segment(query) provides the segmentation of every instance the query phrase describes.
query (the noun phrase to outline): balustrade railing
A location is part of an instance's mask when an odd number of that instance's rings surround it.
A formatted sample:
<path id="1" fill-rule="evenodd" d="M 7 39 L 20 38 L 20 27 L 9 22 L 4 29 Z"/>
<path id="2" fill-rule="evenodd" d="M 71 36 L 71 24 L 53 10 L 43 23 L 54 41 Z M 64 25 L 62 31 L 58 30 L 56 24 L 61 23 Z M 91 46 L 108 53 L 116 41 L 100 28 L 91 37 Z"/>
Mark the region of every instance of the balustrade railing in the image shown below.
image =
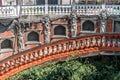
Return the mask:
<path id="1" fill-rule="evenodd" d="M 16 73 L 27 68 L 44 62 L 58 58 L 60 58 L 64 57 L 69 56 L 75 52 L 77 53 L 75 54 L 84 54 L 92 52 L 105 51 L 120 51 L 120 34 L 114 33 L 107 33 L 105 34 L 99 34 L 88 36 L 81 37 L 69 39 L 61 41 L 56 42 L 49 44 L 37 47 L 32 49 L 15 55 L 4 60 L 0 62 L 0 79 L 2 79 L 2 80 L 7 77 Z"/>
<path id="2" fill-rule="evenodd" d="M 39 5 L 41 6 L 21 6 L 21 14 L 24 15 L 41 15 L 45 14 L 45 6 L 43 5 Z"/>
<path id="3" fill-rule="evenodd" d="M 120 15 L 120 5 L 106 5 L 106 10 L 109 15 Z"/>
<path id="4" fill-rule="evenodd" d="M 22 6 L 22 15 L 43 15 L 47 14 L 56 15 L 69 15 L 72 11 L 72 7 L 74 6 L 70 5 L 40 5 L 38 6 Z M 75 9 L 78 15 L 99 15 L 102 10 L 105 9 L 106 10 L 108 15 L 120 15 L 120 6 L 118 5 L 75 5 Z"/>
<path id="5" fill-rule="evenodd" d="M 77 13 L 80 15 L 99 15 L 100 13 L 101 10 L 102 12 L 102 5 L 77 5 L 76 8 Z"/>
<path id="6" fill-rule="evenodd" d="M 48 14 L 52 14 L 55 15 L 53 14 L 66 15 L 70 15 L 70 14 L 72 10 L 72 6 L 70 5 L 61 5 L 63 6 L 59 5 L 49 5 L 48 8 Z"/>
<path id="7" fill-rule="evenodd" d="M 1 6 L 0 9 L 0 17 L 6 17 L 4 18 L 9 17 L 19 17 L 21 13 L 22 17 L 24 15 L 46 15 L 44 14 L 51 15 L 70 15 L 71 11 L 72 13 L 73 5 L 34 5 L 32 6 Z M 75 8 L 74 8 L 76 11 L 78 15 L 99 15 L 102 10 L 104 9 L 106 10 L 108 15 L 120 15 L 120 5 L 104 5 L 104 8 L 103 5 L 74 5 Z"/>
<path id="8" fill-rule="evenodd" d="M 2 18 L 6 17 L 4 18 L 9 17 L 7 18 L 14 17 L 18 17 L 19 15 L 20 7 L 18 6 L 1 6 L 0 9 L 0 17 L 4 17 Z"/>

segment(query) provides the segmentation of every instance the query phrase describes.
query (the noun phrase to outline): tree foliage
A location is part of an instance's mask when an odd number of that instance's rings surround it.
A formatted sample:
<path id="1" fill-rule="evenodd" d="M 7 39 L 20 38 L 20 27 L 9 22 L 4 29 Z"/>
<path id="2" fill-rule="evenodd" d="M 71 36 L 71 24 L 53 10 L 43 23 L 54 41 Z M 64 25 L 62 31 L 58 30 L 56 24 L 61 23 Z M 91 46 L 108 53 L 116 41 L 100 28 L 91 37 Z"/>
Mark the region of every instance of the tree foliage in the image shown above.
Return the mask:
<path id="1" fill-rule="evenodd" d="M 100 57 L 95 57 L 87 58 L 79 59 L 81 58 L 74 60 L 68 60 L 65 62 L 61 62 L 60 64 L 60 62 L 56 64 L 52 64 L 46 67 L 43 67 L 39 65 L 26 70 L 19 73 L 15 75 L 10 77 L 7 79 L 5 80 L 120 80 L 120 61 L 119 57 L 109 56 L 104 56 Z"/>

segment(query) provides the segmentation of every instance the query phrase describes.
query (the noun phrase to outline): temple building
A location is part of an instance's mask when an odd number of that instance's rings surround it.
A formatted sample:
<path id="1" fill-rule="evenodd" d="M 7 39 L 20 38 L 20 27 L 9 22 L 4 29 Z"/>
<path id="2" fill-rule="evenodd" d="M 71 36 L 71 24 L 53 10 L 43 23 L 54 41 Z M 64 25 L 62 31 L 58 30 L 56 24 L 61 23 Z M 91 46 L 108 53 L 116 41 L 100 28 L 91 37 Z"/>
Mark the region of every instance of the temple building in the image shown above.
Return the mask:
<path id="1" fill-rule="evenodd" d="M 113 32 L 120 32 L 120 0 L 0 0 L 0 50 L 0 60 L 4 59 L 10 56 L 21 53 L 22 52 L 35 47 L 36 46 L 38 46 L 50 43 L 56 41 L 70 38 L 80 36 L 84 36 L 92 34 L 102 33 Z"/>

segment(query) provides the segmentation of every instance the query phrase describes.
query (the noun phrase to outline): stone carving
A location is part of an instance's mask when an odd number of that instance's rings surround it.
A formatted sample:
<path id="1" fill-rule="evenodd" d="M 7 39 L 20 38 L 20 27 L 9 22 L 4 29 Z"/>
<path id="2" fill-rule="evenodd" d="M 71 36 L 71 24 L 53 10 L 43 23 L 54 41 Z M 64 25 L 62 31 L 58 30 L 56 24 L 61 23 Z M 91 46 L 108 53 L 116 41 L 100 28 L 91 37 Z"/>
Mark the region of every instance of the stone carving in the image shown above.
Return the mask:
<path id="1" fill-rule="evenodd" d="M 18 40 L 19 46 L 18 44 L 19 50 L 19 51 L 23 51 L 24 49 L 24 43 L 22 31 L 21 26 L 22 25 L 18 24 Z"/>
<path id="2" fill-rule="evenodd" d="M 45 43 L 49 43 L 50 41 L 50 21 L 49 17 L 44 17 L 42 21 L 44 28 L 44 33 L 45 39 Z"/>
<path id="3" fill-rule="evenodd" d="M 101 33 L 106 32 L 106 23 L 107 15 L 107 11 L 106 10 L 102 10 L 100 14 L 101 25 L 100 30 Z"/>
<path id="4" fill-rule="evenodd" d="M 12 30 L 14 33 L 16 37 L 18 42 L 17 43 L 17 44 L 19 51 L 20 52 L 24 50 L 24 43 L 23 38 L 22 29 L 18 19 L 17 19 L 13 20 L 13 21 L 9 27 L 8 30 Z"/>
<path id="5" fill-rule="evenodd" d="M 75 11 L 73 11 L 70 16 L 71 20 L 70 22 L 71 26 L 71 35 L 72 37 L 76 37 L 77 33 L 77 16 Z"/>

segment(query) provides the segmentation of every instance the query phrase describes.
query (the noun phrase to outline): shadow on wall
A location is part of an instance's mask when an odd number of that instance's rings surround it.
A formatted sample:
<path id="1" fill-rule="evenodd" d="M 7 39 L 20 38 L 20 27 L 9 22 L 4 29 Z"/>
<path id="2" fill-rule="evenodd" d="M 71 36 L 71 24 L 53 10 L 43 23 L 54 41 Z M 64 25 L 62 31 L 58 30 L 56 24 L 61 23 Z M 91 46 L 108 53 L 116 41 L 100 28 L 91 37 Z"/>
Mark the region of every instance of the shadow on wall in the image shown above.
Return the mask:
<path id="1" fill-rule="evenodd" d="M 0 23 L 0 33 L 2 33 L 8 30 L 9 27 L 12 22 L 12 20 L 1 20 Z"/>

